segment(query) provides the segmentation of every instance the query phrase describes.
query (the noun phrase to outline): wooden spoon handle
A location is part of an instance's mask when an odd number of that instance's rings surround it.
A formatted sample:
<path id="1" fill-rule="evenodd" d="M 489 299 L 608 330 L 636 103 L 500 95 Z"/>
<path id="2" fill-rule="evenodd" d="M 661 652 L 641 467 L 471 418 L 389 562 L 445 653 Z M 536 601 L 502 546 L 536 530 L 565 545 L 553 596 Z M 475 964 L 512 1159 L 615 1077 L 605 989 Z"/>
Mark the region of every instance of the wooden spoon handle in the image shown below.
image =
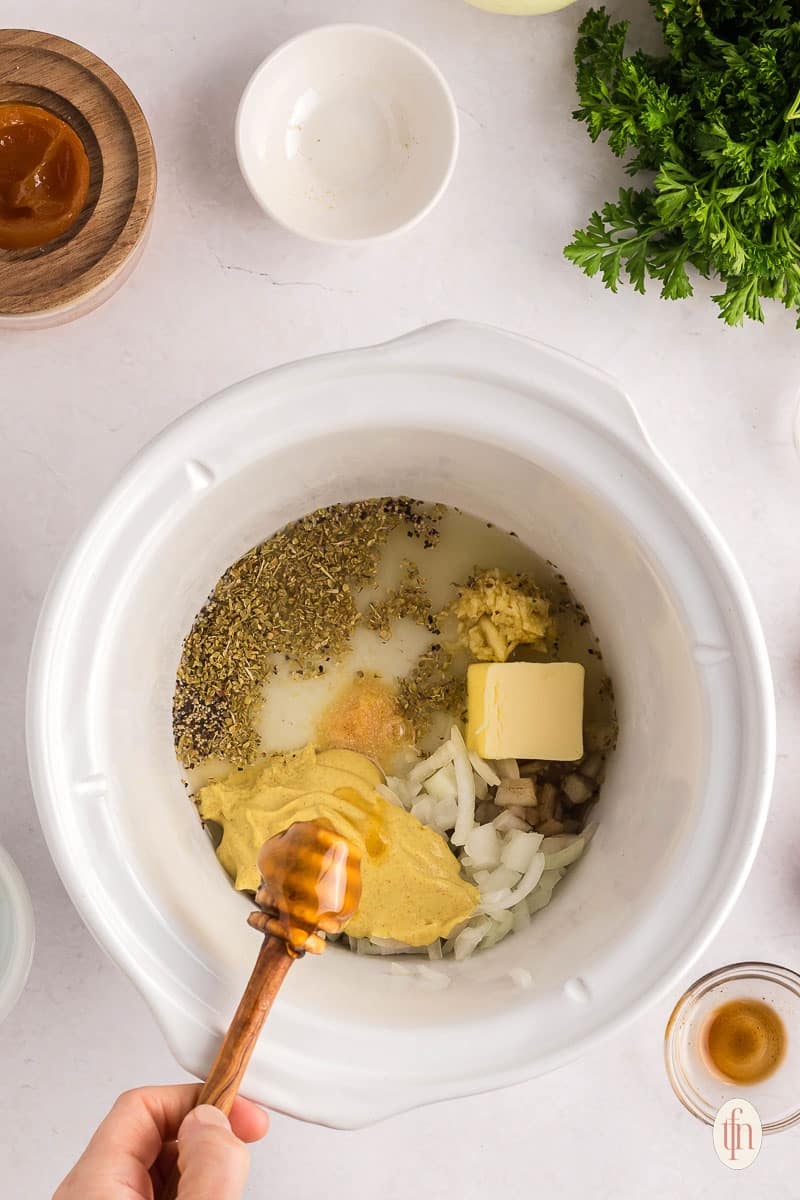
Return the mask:
<path id="1" fill-rule="evenodd" d="M 267 936 L 264 940 L 247 986 L 197 1101 L 197 1105 L 210 1104 L 229 1115 L 262 1028 L 275 998 L 294 959 L 281 939 Z M 180 1176 L 177 1163 L 164 1188 L 159 1200 L 175 1200 Z"/>

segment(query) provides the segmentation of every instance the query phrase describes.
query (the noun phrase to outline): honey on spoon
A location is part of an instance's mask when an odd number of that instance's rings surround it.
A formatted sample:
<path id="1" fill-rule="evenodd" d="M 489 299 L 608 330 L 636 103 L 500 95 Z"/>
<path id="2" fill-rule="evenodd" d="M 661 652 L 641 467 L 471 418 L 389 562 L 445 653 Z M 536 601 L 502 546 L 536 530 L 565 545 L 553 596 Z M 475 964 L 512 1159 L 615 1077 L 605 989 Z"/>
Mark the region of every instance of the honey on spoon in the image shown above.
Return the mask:
<path id="1" fill-rule="evenodd" d="M 197 1105 L 210 1104 L 229 1114 L 266 1017 L 292 963 L 306 953 L 321 954 L 325 948 L 324 933 L 339 933 L 356 910 L 361 896 L 361 871 L 360 852 L 323 820 L 297 822 L 263 844 L 257 861 L 263 879 L 255 897 L 261 911 L 251 913 L 247 922 L 266 936 L 238 1007 L 197 1100 Z M 179 1178 L 177 1166 L 162 1194 L 162 1200 L 175 1200 Z"/>

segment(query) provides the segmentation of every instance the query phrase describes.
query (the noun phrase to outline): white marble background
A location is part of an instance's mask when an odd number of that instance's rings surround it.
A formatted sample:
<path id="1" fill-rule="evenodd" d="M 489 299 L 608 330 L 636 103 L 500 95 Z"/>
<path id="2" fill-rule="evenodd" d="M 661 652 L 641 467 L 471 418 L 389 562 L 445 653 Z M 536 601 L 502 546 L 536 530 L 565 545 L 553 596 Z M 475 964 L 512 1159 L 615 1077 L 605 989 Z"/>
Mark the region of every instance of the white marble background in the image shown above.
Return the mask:
<path id="1" fill-rule="evenodd" d="M 33 889 L 38 929 L 37 955 L 26 995 L 0 1032 L 0 1191 L 11 1200 L 47 1198 L 118 1091 L 139 1083 L 171 1081 L 180 1076 L 138 994 L 94 944 L 59 885 L 38 828 L 27 776 L 22 729 L 26 661 L 39 603 L 60 554 L 134 451 L 176 415 L 238 378 L 300 356 L 378 341 L 442 317 L 461 316 L 520 330 L 589 359 L 617 375 L 635 399 L 650 433 L 726 534 L 754 590 L 772 656 L 779 706 L 779 760 L 774 805 L 760 857 L 731 919 L 695 971 L 747 956 L 800 965 L 800 860 L 796 827 L 800 708 L 799 462 L 790 431 L 800 378 L 800 337 L 787 313 L 770 310 L 766 327 L 729 330 L 717 320 L 701 283 L 696 301 L 671 304 L 625 291 L 614 297 L 562 260 L 561 247 L 594 206 L 612 196 L 623 177 L 617 162 L 569 117 L 574 101 L 571 53 L 584 0 L 555 16 L 522 20 L 487 16 L 456 0 L 226 0 L 4 0 L 1 23 L 57 32 L 85 44 L 111 63 L 134 89 L 150 119 L 160 160 L 160 189 L 151 243 L 132 281 L 107 306 L 77 324 L 36 334 L 0 333 L 0 683 L 0 838 L 16 858 Z M 435 1107 L 347 1136 L 276 1118 L 269 1139 L 255 1150 L 248 1196 L 282 1200 L 337 1200 L 548 1195 L 621 1200 L 746 1196 L 795 1197 L 799 1131 L 771 1138 L 749 1171 L 731 1174 L 714 1158 L 709 1131 L 684 1113 L 668 1089 L 661 1065 L 661 1033 L 676 992 L 627 1031 L 560 1072 L 508 1092 Z M 239 93 L 258 60 L 290 34 L 335 19 L 365 20 L 395 29 L 425 47 L 449 78 L 461 113 L 462 153 L 451 189 L 435 213 L 406 239 L 367 249 L 331 249 L 305 244 L 268 223 L 249 196 L 236 171 L 231 126 Z M 650 29 L 646 0 L 612 0 L 611 6 Z"/>

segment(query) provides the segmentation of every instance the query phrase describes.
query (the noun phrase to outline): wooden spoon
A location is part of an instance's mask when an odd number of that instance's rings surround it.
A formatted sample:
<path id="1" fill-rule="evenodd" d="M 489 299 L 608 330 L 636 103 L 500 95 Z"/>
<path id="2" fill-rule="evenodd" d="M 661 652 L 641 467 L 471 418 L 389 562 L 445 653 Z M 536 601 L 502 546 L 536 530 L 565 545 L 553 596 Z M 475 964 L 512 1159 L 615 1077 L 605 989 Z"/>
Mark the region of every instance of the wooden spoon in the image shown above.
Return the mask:
<path id="1" fill-rule="evenodd" d="M 210 1104 L 229 1114 L 267 1015 L 292 963 L 307 952 L 322 954 L 326 944 L 320 932 L 337 934 L 356 910 L 361 894 L 360 852 L 323 821 L 296 822 L 284 832 L 264 843 L 257 862 L 263 879 L 255 899 L 261 911 L 251 913 L 247 923 L 264 933 L 264 939 L 248 984 L 196 1103 Z M 175 1200 L 180 1176 L 177 1163 L 163 1190 L 161 1200 Z"/>

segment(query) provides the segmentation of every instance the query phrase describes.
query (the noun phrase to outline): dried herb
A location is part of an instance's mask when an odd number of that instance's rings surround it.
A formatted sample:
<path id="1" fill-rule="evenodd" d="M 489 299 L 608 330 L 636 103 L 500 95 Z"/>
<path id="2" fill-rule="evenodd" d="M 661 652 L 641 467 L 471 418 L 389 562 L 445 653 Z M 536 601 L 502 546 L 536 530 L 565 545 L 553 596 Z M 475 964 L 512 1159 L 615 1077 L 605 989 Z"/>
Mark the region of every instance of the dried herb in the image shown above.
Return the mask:
<path id="1" fill-rule="evenodd" d="M 443 711 L 459 715 L 466 705 L 465 680 L 457 678 L 450 673 L 452 653 L 439 643 L 434 643 L 419 659 L 410 672 L 398 683 L 398 701 L 400 710 L 409 729 L 413 731 L 415 740 L 419 740 L 428 731 L 436 714 Z"/>
<path id="2" fill-rule="evenodd" d="M 361 619 L 354 595 L 375 582 L 381 551 L 391 533 L 403 524 L 409 536 L 430 547 L 437 543 L 442 509 L 403 497 L 372 499 L 315 510 L 255 547 L 230 567 L 220 579 L 185 640 L 173 702 L 173 731 L 178 758 L 187 769 L 214 755 L 239 766 L 252 762 L 261 748 L 254 727 L 262 701 L 264 684 L 281 656 L 303 677 L 319 674 L 348 651 L 352 632 Z"/>
<path id="3" fill-rule="evenodd" d="M 430 629 L 433 634 L 438 632 L 425 579 L 421 574 L 417 565 L 408 559 L 402 562 L 402 576 L 400 584 L 381 601 L 370 603 L 365 615 L 368 626 L 377 633 L 383 641 L 389 641 L 392 635 L 392 626 L 395 621 L 405 618 Z"/>

